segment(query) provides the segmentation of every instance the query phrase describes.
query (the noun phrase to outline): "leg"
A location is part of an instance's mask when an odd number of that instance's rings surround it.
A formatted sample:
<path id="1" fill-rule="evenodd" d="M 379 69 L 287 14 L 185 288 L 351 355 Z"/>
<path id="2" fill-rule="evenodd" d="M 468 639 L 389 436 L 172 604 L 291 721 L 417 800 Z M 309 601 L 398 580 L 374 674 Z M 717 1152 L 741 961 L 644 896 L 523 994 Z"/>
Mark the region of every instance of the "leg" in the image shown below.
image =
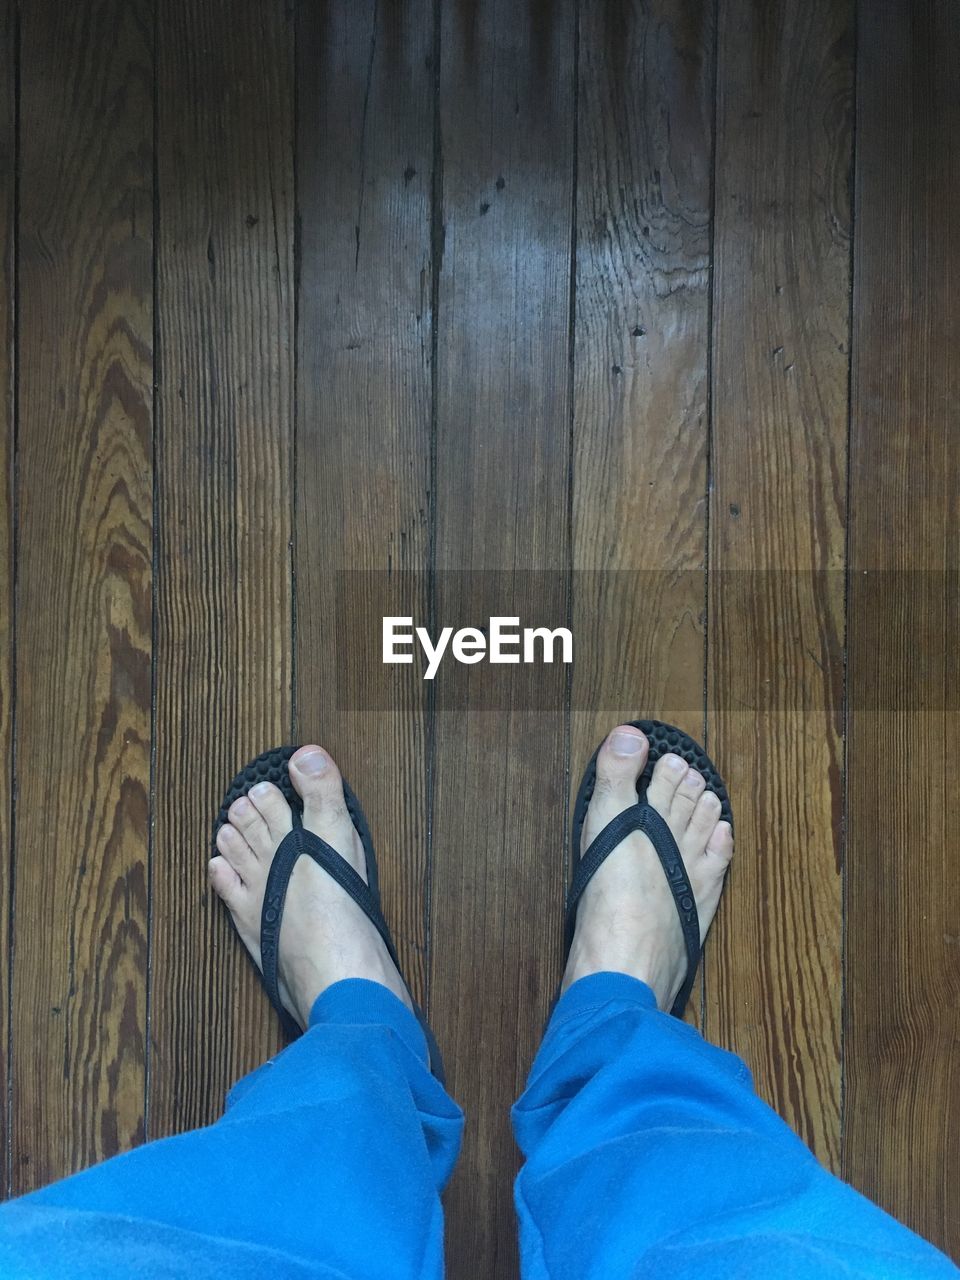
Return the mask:
<path id="1" fill-rule="evenodd" d="M 678 1277 L 787 1276 L 947 1277 L 959 1274 L 947 1259 L 822 1168 L 796 1136 L 754 1093 L 747 1068 L 739 1059 L 705 1042 L 693 1028 L 666 1014 L 683 980 L 684 955 L 678 918 L 658 862 L 644 835 L 635 833 L 610 855 L 584 894 L 562 993 L 524 1093 L 512 1112 L 515 1131 L 526 1161 L 515 1185 L 524 1273 L 531 1280 L 667 1274 Z M 666 756 L 656 766 L 648 798 L 669 823 L 683 855 L 705 933 L 715 911 L 733 844 L 699 778 Z M 584 848 L 615 814 L 635 801 L 634 783 L 646 760 L 646 744 L 607 742 L 598 762 L 598 782 L 584 834 Z"/>
<path id="2" fill-rule="evenodd" d="M 383 944 L 360 910 L 316 864 L 301 858 L 291 881 L 280 941 L 283 1001 L 307 1029 L 302 1037 L 232 1089 L 223 1118 L 207 1128 L 151 1143 L 0 1208 L 0 1273 L 7 1275 L 257 1275 L 441 1276 L 443 1263 L 440 1191 L 449 1177 L 459 1148 L 463 1115 L 429 1071 L 427 1046 L 396 969 L 389 973 Z M 256 928 L 269 861 L 291 818 L 280 791 L 268 788 L 248 799 L 223 830 L 211 873 L 255 959 Z M 323 755 L 321 774 L 308 774 L 292 762 L 291 775 L 305 800 L 304 823 L 348 856 L 357 857 L 335 765 Z M 34 1269 L 41 1257 L 49 1272 Z"/>

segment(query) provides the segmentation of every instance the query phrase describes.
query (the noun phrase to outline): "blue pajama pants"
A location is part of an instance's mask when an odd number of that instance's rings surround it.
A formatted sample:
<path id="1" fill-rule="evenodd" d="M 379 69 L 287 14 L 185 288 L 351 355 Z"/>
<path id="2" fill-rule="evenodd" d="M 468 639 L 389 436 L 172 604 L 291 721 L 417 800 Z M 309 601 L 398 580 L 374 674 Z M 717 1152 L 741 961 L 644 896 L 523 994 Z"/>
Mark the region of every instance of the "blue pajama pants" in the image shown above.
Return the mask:
<path id="1" fill-rule="evenodd" d="M 206 1128 L 151 1143 L 0 1207 L 0 1276 L 5 1277 L 228 1277 L 341 1277 L 384 1280 L 440 1277 L 443 1266 L 441 1191 L 452 1172 L 462 1136 L 462 1112 L 428 1071 L 426 1046 L 415 1018 L 385 987 L 359 979 L 339 982 L 317 998 L 306 1034 L 231 1090 L 223 1118 Z M 799 1139 L 755 1094 L 743 1061 L 705 1042 L 694 1028 L 658 1011 L 650 988 L 622 974 L 602 973 L 579 980 L 559 999 L 523 1095 L 511 1113 L 525 1161 L 515 1188 L 524 1276 L 531 1280 L 612 1280 L 630 1277 L 762 1278 L 855 1277 L 958 1277 L 960 1272 L 941 1254 L 822 1168 Z"/>

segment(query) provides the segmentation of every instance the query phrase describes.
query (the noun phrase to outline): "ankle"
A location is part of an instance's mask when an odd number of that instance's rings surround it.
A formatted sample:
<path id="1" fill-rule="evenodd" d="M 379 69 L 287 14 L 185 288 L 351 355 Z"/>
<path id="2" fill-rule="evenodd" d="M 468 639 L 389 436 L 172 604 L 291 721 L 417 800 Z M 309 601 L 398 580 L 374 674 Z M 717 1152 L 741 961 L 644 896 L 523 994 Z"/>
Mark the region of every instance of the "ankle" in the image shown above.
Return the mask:
<path id="1" fill-rule="evenodd" d="M 587 941 L 582 942 L 575 936 L 561 984 L 561 994 L 581 978 L 604 972 L 622 973 L 643 983 L 651 989 L 661 1010 L 670 1008 L 682 984 L 685 971 L 661 949 L 645 948 L 633 946 L 627 951 L 617 952 L 609 946 L 594 947 Z"/>

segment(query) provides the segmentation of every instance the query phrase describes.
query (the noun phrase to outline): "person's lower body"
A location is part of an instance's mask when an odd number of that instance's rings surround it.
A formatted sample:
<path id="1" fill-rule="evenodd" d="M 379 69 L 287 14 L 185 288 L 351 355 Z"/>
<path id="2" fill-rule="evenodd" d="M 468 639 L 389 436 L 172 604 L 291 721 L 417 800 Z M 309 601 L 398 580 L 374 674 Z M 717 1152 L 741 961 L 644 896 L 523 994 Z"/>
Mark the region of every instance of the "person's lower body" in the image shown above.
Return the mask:
<path id="1" fill-rule="evenodd" d="M 349 979 L 330 987 L 316 1002 L 308 1033 L 232 1090 L 224 1117 L 208 1128 L 151 1143 L 0 1208 L 0 1274 L 7 1276 L 255 1276 L 436 1277 L 442 1274 L 441 1192 L 457 1159 L 462 1125 L 460 1110 L 430 1073 L 422 1032 L 410 1009 L 378 983 Z M 516 1184 L 523 1275 L 530 1280 L 618 1280 L 622 1277 L 946 1277 L 958 1274 L 946 1258 L 822 1168 L 796 1136 L 755 1094 L 742 1061 L 704 1041 L 694 1028 L 658 1010 L 650 987 L 622 973 L 597 973 L 578 980 L 560 997 L 512 1122 L 526 1159 Z"/>
<path id="2" fill-rule="evenodd" d="M 238 789 L 219 828 L 210 875 L 277 1008 L 306 1033 L 232 1090 L 223 1119 L 203 1129 L 152 1143 L 0 1207 L 0 1277 L 29 1277 L 207 1276 L 348 1277 L 352 1280 L 436 1280 L 443 1268 L 441 1193 L 458 1153 L 463 1116 L 430 1068 L 433 1060 L 380 912 L 369 832 L 330 757 L 319 748 L 303 747 L 284 764 L 302 804 L 302 835 L 286 795 L 269 781 Z M 645 774 L 649 742 L 634 724 L 612 733 L 588 768 L 576 819 L 579 831 L 568 960 L 558 1001 L 513 1121 L 525 1161 L 516 1185 L 523 1271 L 528 1280 L 614 1280 L 635 1276 L 933 1277 L 960 1275 L 948 1260 L 827 1172 L 753 1091 L 746 1066 L 664 1011 L 681 1004 L 722 889 L 734 844 L 722 797 L 686 759 L 666 751 Z"/>
<path id="3" fill-rule="evenodd" d="M 429 1070 L 426 1042 L 415 1016 L 385 985 L 351 978 L 328 987 L 315 1001 L 306 1033 L 231 1089 L 223 1117 L 208 1127 L 152 1142 L 0 1207 L 0 1277 L 42 1277 L 190 1276 L 272 1278 L 324 1276 L 394 1280 L 443 1274 L 443 1224 L 439 1192 L 450 1176 L 459 1148 L 463 1114 Z"/>
<path id="4" fill-rule="evenodd" d="M 515 1187 L 524 1280 L 610 1280 L 629 1277 L 670 1277 L 676 1280 L 731 1280 L 740 1277 L 807 1279 L 818 1277 L 955 1277 L 960 1273 L 945 1256 L 824 1169 L 797 1136 L 754 1092 L 749 1070 L 739 1058 L 705 1041 L 693 1026 L 658 1010 L 652 989 L 626 974 L 610 972 L 585 977 L 569 987 L 556 1007 L 524 1093 L 511 1113 L 516 1137 L 526 1159 Z"/>

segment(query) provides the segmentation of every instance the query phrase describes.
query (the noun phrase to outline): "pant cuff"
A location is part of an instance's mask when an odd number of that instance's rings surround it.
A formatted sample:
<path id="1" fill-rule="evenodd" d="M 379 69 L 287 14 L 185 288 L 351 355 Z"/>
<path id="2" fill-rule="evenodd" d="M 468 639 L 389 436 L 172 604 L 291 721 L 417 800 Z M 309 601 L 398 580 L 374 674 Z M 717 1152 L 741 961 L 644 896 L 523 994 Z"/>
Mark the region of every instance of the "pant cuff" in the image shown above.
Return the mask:
<path id="1" fill-rule="evenodd" d="M 429 1067 L 430 1058 L 427 1043 L 421 1027 L 416 1017 L 402 1000 L 381 983 L 366 979 L 350 978 L 336 982 L 324 990 L 316 999 L 310 1013 L 308 1028 L 323 1024 L 386 1026 L 393 1031 L 410 1050 Z"/>
<path id="2" fill-rule="evenodd" d="M 574 982 L 559 999 L 548 1024 L 548 1030 L 573 1018 L 613 1001 L 631 1003 L 653 1011 L 657 1011 L 657 1002 L 653 991 L 646 983 L 622 972 L 604 971 L 583 977 Z"/>

